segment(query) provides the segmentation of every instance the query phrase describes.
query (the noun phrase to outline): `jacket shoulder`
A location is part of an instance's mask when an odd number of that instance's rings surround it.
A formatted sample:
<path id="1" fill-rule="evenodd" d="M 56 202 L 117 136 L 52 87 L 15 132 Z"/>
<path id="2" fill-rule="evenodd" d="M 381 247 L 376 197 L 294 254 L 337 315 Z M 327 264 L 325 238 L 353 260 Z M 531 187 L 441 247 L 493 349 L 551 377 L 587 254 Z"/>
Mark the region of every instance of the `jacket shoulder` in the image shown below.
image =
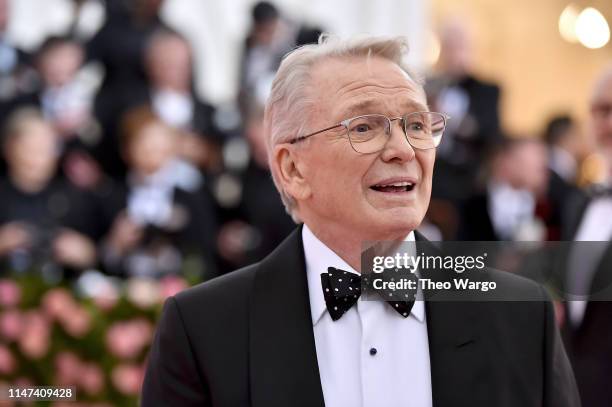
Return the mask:
<path id="1" fill-rule="evenodd" d="M 241 303 L 250 296 L 250 292 L 253 285 L 254 276 L 259 265 L 259 262 L 245 267 L 202 283 L 187 289 L 177 294 L 175 297 L 178 307 L 183 310 L 198 310 L 199 313 L 212 307 L 216 308 Z"/>
<path id="2" fill-rule="evenodd" d="M 513 300 L 538 301 L 547 301 L 551 299 L 542 285 L 531 279 L 511 272 L 489 269 L 485 272 L 488 274 L 488 280 L 496 282 L 498 287 L 502 289 L 502 292 L 497 294 L 502 295 L 504 299 Z"/>

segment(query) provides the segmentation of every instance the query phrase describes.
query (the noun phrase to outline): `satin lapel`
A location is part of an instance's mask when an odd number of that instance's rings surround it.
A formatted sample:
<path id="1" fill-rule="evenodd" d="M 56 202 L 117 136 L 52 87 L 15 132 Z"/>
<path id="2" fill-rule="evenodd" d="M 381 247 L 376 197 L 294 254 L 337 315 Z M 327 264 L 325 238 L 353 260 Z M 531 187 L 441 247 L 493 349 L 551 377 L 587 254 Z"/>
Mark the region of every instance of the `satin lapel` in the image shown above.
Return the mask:
<path id="1" fill-rule="evenodd" d="M 479 351 L 479 343 L 476 330 L 477 324 L 477 312 L 478 302 L 453 302 L 432 300 L 425 303 L 429 346 L 432 388 L 433 407 L 452 406 L 475 406 L 486 405 L 483 400 L 486 395 L 486 391 L 479 382 L 486 383 L 486 366 L 482 351 Z M 428 255 L 440 252 L 419 233 L 415 232 L 418 252 Z M 426 291 L 425 298 L 429 297 Z"/>
<path id="2" fill-rule="evenodd" d="M 251 304 L 250 327 L 250 376 L 252 405 L 256 407 L 317 406 L 325 406 L 320 381 L 310 308 L 306 271 L 301 234 L 303 227 L 299 227 L 272 253 L 262 261 L 256 273 Z"/>

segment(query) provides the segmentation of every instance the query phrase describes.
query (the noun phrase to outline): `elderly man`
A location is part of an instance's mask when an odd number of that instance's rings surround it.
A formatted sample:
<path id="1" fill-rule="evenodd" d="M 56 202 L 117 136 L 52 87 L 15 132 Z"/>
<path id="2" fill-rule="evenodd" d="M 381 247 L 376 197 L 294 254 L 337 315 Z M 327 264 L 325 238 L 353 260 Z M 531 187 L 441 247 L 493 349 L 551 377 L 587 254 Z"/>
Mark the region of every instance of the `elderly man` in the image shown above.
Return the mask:
<path id="1" fill-rule="evenodd" d="M 345 307 L 327 289 L 347 275 L 352 281 L 359 278 L 362 242 L 378 240 L 411 241 L 424 239 L 414 231 L 422 221 L 429 203 L 435 152 L 444 128 L 445 116 L 428 111 L 422 87 L 408 73 L 402 63 L 407 45 L 402 39 L 366 38 L 349 41 L 325 38 L 319 44 L 300 47 L 285 58 L 277 73 L 266 111 L 267 144 L 272 175 L 288 210 L 301 226 L 263 261 L 183 292 L 167 301 L 152 349 L 143 389 L 142 405 L 225 406 L 577 406 L 575 385 L 553 318 L 550 302 L 502 303 L 395 302 L 355 300 Z M 518 290 L 530 290 L 544 300 L 543 291 L 535 284 L 516 277 L 503 277 Z"/>

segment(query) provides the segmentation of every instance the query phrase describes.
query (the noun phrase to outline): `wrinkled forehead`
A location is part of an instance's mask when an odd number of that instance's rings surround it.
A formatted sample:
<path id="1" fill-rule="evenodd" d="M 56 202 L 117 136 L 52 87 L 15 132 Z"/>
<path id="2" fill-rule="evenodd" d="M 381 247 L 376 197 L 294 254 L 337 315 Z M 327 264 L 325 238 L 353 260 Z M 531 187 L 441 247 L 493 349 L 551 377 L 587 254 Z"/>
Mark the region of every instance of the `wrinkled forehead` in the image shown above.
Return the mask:
<path id="1" fill-rule="evenodd" d="M 419 110 L 428 110 L 425 94 L 422 86 L 412 78 L 409 74 L 393 61 L 375 56 L 356 56 L 348 58 L 328 58 L 320 62 L 312 68 L 312 95 L 320 106 L 325 105 L 332 111 L 340 111 L 344 114 L 381 113 L 390 114 L 394 111 Z M 388 111 L 374 111 L 377 109 L 385 109 Z"/>

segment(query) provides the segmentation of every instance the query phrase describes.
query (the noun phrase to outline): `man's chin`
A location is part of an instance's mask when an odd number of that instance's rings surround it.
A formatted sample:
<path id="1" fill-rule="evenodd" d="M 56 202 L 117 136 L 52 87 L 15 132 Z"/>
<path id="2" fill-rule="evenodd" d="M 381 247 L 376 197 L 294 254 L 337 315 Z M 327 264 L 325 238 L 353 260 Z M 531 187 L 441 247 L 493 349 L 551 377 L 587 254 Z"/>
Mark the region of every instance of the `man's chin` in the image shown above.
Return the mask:
<path id="1" fill-rule="evenodd" d="M 391 240 L 402 239 L 409 233 L 414 230 L 420 225 L 422 218 L 417 218 L 414 213 L 404 212 L 389 216 L 389 214 L 379 217 L 378 222 L 372 226 L 372 231 L 376 231 L 376 235 L 381 236 L 375 240 Z"/>

